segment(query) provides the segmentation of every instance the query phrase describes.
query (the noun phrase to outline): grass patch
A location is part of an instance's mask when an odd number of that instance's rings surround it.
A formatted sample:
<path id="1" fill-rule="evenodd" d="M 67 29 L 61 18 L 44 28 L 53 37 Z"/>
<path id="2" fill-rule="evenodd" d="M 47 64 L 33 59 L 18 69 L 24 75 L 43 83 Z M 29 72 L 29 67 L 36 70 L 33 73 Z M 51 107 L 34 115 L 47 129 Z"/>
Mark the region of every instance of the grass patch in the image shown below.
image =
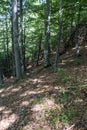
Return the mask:
<path id="1" fill-rule="evenodd" d="M 63 123 L 65 125 L 71 123 L 72 120 L 80 116 L 79 111 L 78 113 L 77 109 L 78 111 L 77 106 L 73 106 L 71 102 L 71 105 L 70 104 L 68 108 L 67 105 L 68 104 L 72 101 L 73 95 L 74 97 L 73 93 L 73 89 L 74 89 L 74 92 L 76 96 L 79 95 L 79 91 L 78 87 L 75 87 L 75 89 L 73 88 L 70 86 L 69 85 L 69 90 L 65 90 L 67 91 L 61 93 L 58 97 L 58 101 L 59 103 L 57 107 L 56 108 L 52 108 L 48 111 L 47 118 L 47 119 L 49 123 L 53 128 L 53 126 L 55 127 L 57 123 L 57 126 Z"/>
<path id="2" fill-rule="evenodd" d="M 64 109 L 61 116 L 62 120 L 64 120 L 66 123 L 68 121 L 69 122 L 72 118 L 80 116 L 79 115 L 79 114 L 74 106 L 72 106 L 68 109 L 70 110 L 64 108 Z"/>
<path id="3" fill-rule="evenodd" d="M 69 79 L 69 73 L 65 70 L 62 68 L 58 68 L 57 71 L 58 75 L 58 79 L 63 82 L 66 83 L 68 80 L 69 82 L 70 77 Z"/>
<path id="4" fill-rule="evenodd" d="M 0 84 L 0 89 L 4 88 L 6 86 L 4 84 Z"/>
<path id="5" fill-rule="evenodd" d="M 68 109 L 63 107 L 60 111 L 58 108 L 54 109 L 53 108 L 49 110 L 48 114 L 48 118 L 47 119 L 52 127 L 54 125 L 57 123 L 58 124 L 59 123 L 63 123 L 61 122 L 65 123 L 63 124 L 70 123 L 71 120 L 76 117 L 79 117 L 79 114 L 74 106 L 72 106 Z"/>
<path id="6" fill-rule="evenodd" d="M 60 114 L 59 116 L 60 112 L 61 111 L 57 108 L 55 109 L 51 108 L 48 112 L 48 116 L 47 119 L 51 125 L 56 124 L 54 123 L 59 122 L 60 116 L 59 118 Z"/>
<path id="7" fill-rule="evenodd" d="M 76 58 L 74 61 L 74 64 L 77 65 L 81 65 L 82 64 L 82 60 L 80 58 Z"/>
<path id="8" fill-rule="evenodd" d="M 66 92 L 60 94 L 59 99 L 60 103 L 67 102 L 69 102 L 71 100 L 72 96 L 71 92 L 70 91 L 66 91 Z"/>
<path id="9" fill-rule="evenodd" d="M 32 102 L 34 103 L 32 104 L 42 103 L 43 102 L 43 98 L 40 97 L 36 98 L 38 97 L 34 98 Z"/>
<path id="10" fill-rule="evenodd" d="M 57 69 L 58 77 L 59 81 L 63 83 L 67 83 L 76 84 L 78 83 L 78 79 L 77 79 L 76 75 L 71 72 L 71 73 L 66 70 L 63 68 L 59 68 Z"/>

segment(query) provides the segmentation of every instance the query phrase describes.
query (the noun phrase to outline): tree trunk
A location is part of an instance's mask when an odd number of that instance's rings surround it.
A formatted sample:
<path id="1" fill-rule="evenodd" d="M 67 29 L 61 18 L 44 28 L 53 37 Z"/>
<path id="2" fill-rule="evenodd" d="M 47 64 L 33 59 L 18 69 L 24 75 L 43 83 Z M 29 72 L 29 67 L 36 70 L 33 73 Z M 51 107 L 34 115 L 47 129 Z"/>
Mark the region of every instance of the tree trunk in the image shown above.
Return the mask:
<path id="1" fill-rule="evenodd" d="M 9 73 L 10 66 L 9 61 L 10 63 L 9 58 L 9 48 L 8 44 L 9 46 L 8 35 L 8 27 L 7 14 L 6 15 L 6 63 L 7 73 Z"/>
<path id="2" fill-rule="evenodd" d="M 37 62 L 37 67 L 39 63 L 38 63 L 40 58 L 41 46 L 42 38 L 42 34 L 40 34 L 39 42 L 38 49 Z"/>
<path id="3" fill-rule="evenodd" d="M 13 38 L 14 52 L 15 62 L 16 74 L 16 78 L 19 79 L 21 78 L 21 71 L 20 58 L 20 54 L 18 40 L 18 17 L 17 4 L 17 0 L 12 0 L 12 11 L 13 15 L 12 19 L 13 25 Z"/>
<path id="4" fill-rule="evenodd" d="M 23 46 L 23 59 L 24 67 L 24 71 L 26 71 L 25 58 L 25 50 L 26 52 L 25 47 L 26 36 L 25 33 L 26 29 L 25 20 L 24 21 L 24 30 L 23 43 L 24 43 Z"/>
<path id="5" fill-rule="evenodd" d="M 12 36 L 11 34 L 12 40 L 12 66 L 13 76 L 16 76 L 16 73 L 15 68 L 16 70 L 15 65 L 15 58 L 14 49 L 13 36 L 13 21 L 11 24 L 11 32 Z M 12 19 L 13 15 L 11 18 L 11 22 L 13 18 Z"/>
<path id="6" fill-rule="evenodd" d="M 58 11 L 58 28 L 57 41 L 56 50 L 55 63 L 55 70 L 58 66 L 59 56 L 59 50 L 61 38 L 61 25 L 62 27 L 61 22 L 61 18 L 62 4 L 62 0 L 60 0 L 60 7 Z"/>
<path id="7" fill-rule="evenodd" d="M 21 57 L 21 66 L 22 76 L 24 73 L 24 69 L 25 63 L 24 56 L 25 58 L 24 54 L 25 56 L 24 50 L 23 37 L 23 0 L 20 0 L 20 38 L 21 50 L 20 49 Z"/>
<path id="8" fill-rule="evenodd" d="M 1 56 L 0 56 L 0 86 L 3 83 L 2 60 L 1 60 Z M 1 55 L 1 54 L 0 54 Z"/>
<path id="9" fill-rule="evenodd" d="M 75 43 L 76 51 L 76 55 L 79 56 L 80 54 L 80 52 L 78 42 L 78 29 L 80 18 L 80 14 L 81 6 L 79 6 L 78 14 L 77 19 L 76 29 L 75 36 Z"/>
<path id="10" fill-rule="evenodd" d="M 50 66 L 50 3 L 51 5 L 50 0 L 46 0 L 46 4 L 45 15 L 45 40 L 44 53 L 44 67 L 46 67 Z"/>

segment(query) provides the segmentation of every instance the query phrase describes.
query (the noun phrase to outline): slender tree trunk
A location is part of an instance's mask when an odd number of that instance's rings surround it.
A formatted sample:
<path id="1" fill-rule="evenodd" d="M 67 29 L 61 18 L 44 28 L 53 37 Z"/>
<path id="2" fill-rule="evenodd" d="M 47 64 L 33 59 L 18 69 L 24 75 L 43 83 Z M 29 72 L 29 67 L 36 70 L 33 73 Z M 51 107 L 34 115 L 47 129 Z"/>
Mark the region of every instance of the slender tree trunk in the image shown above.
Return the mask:
<path id="1" fill-rule="evenodd" d="M 13 23 L 12 21 L 11 23 L 11 31 L 12 43 L 12 66 L 13 76 L 16 76 L 16 73 L 15 68 L 16 70 L 15 65 L 15 58 L 14 49 L 13 36 Z M 14 16 L 11 16 L 11 22 L 12 20 L 13 18 L 12 17 Z"/>
<path id="2" fill-rule="evenodd" d="M 3 82 L 3 78 L 2 65 L 1 54 L 0 55 L 0 86 Z"/>
<path id="3" fill-rule="evenodd" d="M 23 41 L 24 45 L 23 43 L 23 59 L 24 67 L 24 71 L 26 71 L 25 58 L 25 50 L 26 52 L 25 47 L 26 36 L 25 33 L 26 28 L 25 23 L 25 19 L 24 21 L 24 30 Z"/>
<path id="4" fill-rule="evenodd" d="M 81 6 L 79 6 L 78 14 L 77 19 L 76 29 L 75 36 L 75 41 L 76 51 L 76 55 L 79 56 L 80 52 L 78 42 L 78 29 L 80 18 L 80 14 Z"/>
<path id="5" fill-rule="evenodd" d="M 5 40 L 4 36 L 5 38 L 4 27 L 3 29 L 3 38 L 4 50 L 4 56 L 6 59 L 6 44 Z"/>
<path id="6" fill-rule="evenodd" d="M 38 64 L 40 57 L 41 48 L 42 36 L 42 32 L 40 35 L 39 42 L 38 49 L 37 62 L 37 67 L 39 63 Z"/>
<path id="7" fill-rule="evenodd" d="M 20 54 L 18 40 L 18 17 L 17 4 L 17 0 L 12 0 L 12 11 L 13 15 L 12 19 L 13 25 L 13 40 L 14 50 L 15 62 L 16 74 L 16 78 L 19 79 L 21 78 L 21 71 L 20 58 Z"/>
<path id="8" fill-rule="evenodd" d="M 20 39 L 21 49 L 20 53 L 21 51 L 21 66 L 22 76 L 24 73 L 24 65 L 25 67 L 24 63 L 25 65 L 24 56 L 25 58 L 24 54 L 25 56 L 24 50 L 23 37 L 23 0 L 20 0 Z"/>
<path id="9" fill-rule="evenodd" d="M 9 73 L 10 66 L 9 61 L 10 63 L 9 58 L 9 47 L 8 34 L 8 27 L 7 14 L 6 15 L 6 63 L 7 73 Z"/>
<path id="10" fill-rule="evenodd" d="M 74 16 L 75 10 L 74 12 L 75 8 L 73 6 L 72 8 L 72 12 L 71 19 L 70 32 L 70 37 L 71 37 L 73 30 L 73 24 Z"/>
<path id="11" fill-rule="evenodd" d="M 8 47 L 8 42 L 9 44 L 8 39 L 8 27 L 7 18 L 7 14 L 6 17 L 6 41 L 7 53 L 7 58 L 9 57 L 9 53 L 8 50 L 9 52 Z"/>
<path id="12" fill-rule="evenodd" d="M 46 0 L 46 4 L 45 15 L 45 40 L 44 53 L 44 67 L 46 67 L 50 66 L 50 7 L 51 1 L 50 0 Z"/>
<path id="13" fill-rule="evenodd" d="M 61 15 L 62 11 L 61 13 L 62 9 L 62 0 L 60 0 L 60 7 L 58 11 L 58 28 L 57 41 L 56 50 L 55 63 L 55 70 L 58 66 L 59 56 L 59 50 L 61 38 L 61 25 L 62 27 L 61 22 Z"/>

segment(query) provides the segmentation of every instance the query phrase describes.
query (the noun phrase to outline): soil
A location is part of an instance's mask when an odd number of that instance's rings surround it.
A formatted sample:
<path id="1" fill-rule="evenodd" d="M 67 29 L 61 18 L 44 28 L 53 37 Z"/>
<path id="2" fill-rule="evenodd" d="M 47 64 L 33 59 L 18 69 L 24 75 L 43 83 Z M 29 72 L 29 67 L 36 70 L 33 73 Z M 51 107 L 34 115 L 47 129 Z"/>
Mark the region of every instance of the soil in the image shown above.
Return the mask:
<path id="1" fill-rule="evenodd" d="M 62 67 L 67 73 L 73 77 L 71 81 L 70 77 L 69 79 L 61 80 L 65 77 L 60 78 L 58 72 L 54 73 L 53 65 L 47 68 L 45 68 L 41 65 L 32 68 L 28 66 L 27 69 L 25 77 L 19 81 L 15 81 L 13 77 L 9 78 L 11 79 L 6 79 L 4 86 L 0 87 L 0 130 L 86 130 L 87 128 L 87 46 L 85 46 L 80 48 L 81 50 L 81 55 L 80 57 L 76 57 L 74 48 L 65 54 L 60 57 L 61 61 L 59 64 L 59 67 Z M 71 114 L 71 112 L 69 116 L 70 109 L 72 109 L 72 111 L 76 111 L 79 115 Z M 67 97 L 66 92 L 69 92 L 69 96 L 70 98 Z M 64 116 L 67 116 L 66 121 L 64 117 Z M 59 117 L 55 115 L 59 114 Z M 65 111 L 67 111 L 66 115 Z"/>

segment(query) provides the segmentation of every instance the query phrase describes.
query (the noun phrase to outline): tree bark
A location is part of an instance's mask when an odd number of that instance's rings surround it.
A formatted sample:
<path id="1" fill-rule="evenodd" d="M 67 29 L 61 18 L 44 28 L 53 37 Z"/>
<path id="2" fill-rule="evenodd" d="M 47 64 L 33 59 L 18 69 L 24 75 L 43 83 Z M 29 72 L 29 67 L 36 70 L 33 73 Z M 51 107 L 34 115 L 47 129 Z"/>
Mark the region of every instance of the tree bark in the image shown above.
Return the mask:
<path id="1" fill-rule="evenodd" d="M 1 54 L 0 55 L 0 86 L 3 82 L 3 76 L 2 65 Z"/>
<path id="2" fill-rule="evenodd" d="M 16 73 L 15 68 L 16 70 L 15 65 L 15 58 L 14 49 L 13 36 L 13 21 L 11 24 L 11 32 L 12 36 L 11 34 L 12 40 L 12 66 L 13 76 L 16 76 Z M 11 16 L 11 22 L 13 18 L 12 17 L 14 16 Z"/>
<path id="3" fill-rule="evenodd" d="M 46 0 L 46 4 L 45 15 L 45 40 L 44 53 L 44 67 L 46 67 L 50 66 L 50 7 L 51 1 L 50 0 Z"/>
<path id="4" fill-rule="evenodd" d="M 24 73 L 25 59 L 24 61 L 25 57 L 24 47 L 23 38 L 23 0 L 20 0 L 20 38 L 21 50 L 20 49 L 21 57 L 21 66 L 22 76 Z"/>
<path id="5" fill-rule="evenodd" d="M 62 9 L 62 0 L 60 0 L 60 7 L 58 11 L 58 28 L 57 41 L 56 50 L 55 63 L 55 70 L 58 66 L 59 56 L 59 50 L 61 39 L 61 25 L 62 27 L 61 22 L 61 15 L 62 11 L 61 13 Z"/>
<path id="6" fill-rule="evenodd" d="M 12 19 L 13 25 L 13 38 L 14 52 L 15 62 L 16 74 L 16 78 L 19 79 L 21 78 L 21 71 L 20 58 L 20 54 L 18 40 L 18 17 L 17 4 L 17 0 L 12 0 L 12 11 L 13 15 Z"/>
<path id="7" fill-rule="evenodd" d="M 40 35 L 39 42 L 38 49 L 37 62 L 37 66 L 40 64 L 38 63 L 40 58 L 41 47 L 42 37 L 42 32 Z"/>
<path id="8" fill-rule="evenodd" d="M 79 6 L 78 14 L 77 19 L 76 29 L 75 36 L 75 43 L 76 51 L 76 55 L 79 56 L 80 54 L 80 52 L 78 42 L 78 29 L 80 18 L 80 14 L 81 6 Z"/>

